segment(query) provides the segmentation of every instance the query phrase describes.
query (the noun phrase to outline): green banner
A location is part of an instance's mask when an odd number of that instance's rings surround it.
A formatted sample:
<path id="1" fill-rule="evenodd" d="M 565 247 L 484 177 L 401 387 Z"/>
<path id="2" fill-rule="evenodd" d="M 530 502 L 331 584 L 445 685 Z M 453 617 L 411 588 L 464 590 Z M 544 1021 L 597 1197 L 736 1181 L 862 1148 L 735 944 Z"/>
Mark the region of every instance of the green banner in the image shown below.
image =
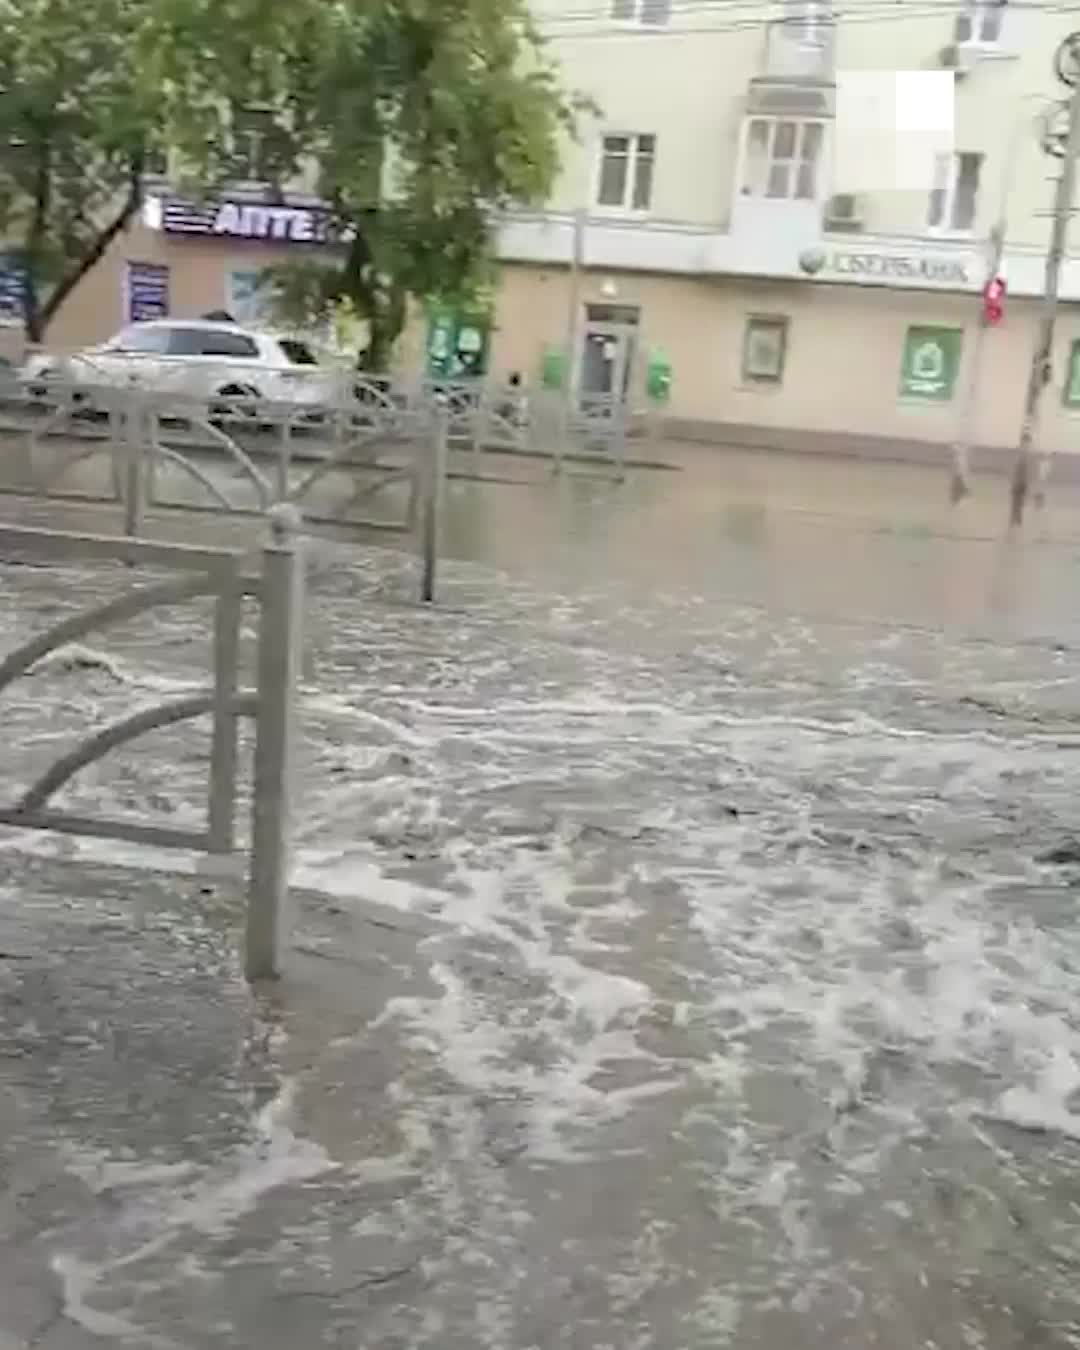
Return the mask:
<path id="1" fill-rule="evenodd" d="M 429 307 L 429 319 L 427 349 L 427 367 L 430 378 L 457 379 L 486 375 L 487 371 L 490 342 L 491 319 L 487 313 L 459 312 L 437 307 Z"/>
<path id="2" fill-rule="evenodd" d="M 542 355 L 541 370 L 541 382 L 544 387 L 551 390 L 561 390 L 564 386 L 567 362 L 563 348 L 549 346 L 545 348 Z"/>
<path id="3" fill-rule="evenodd" d="M 903 351 L 899 393 L 901 397 L 940 402 L 948 401 L 952 398 L 959 369 L 963 330 L 939 327 L 913 326 L 907 330 Z"/>
<path id="4" fill-rule="evenodd" d="M 1066 381 L 1063 392 L 1063 400 L 1066 406 L 1071 408 L 1080 407 L 1080 341 L 1074 341 L 1070 348 Z"/>

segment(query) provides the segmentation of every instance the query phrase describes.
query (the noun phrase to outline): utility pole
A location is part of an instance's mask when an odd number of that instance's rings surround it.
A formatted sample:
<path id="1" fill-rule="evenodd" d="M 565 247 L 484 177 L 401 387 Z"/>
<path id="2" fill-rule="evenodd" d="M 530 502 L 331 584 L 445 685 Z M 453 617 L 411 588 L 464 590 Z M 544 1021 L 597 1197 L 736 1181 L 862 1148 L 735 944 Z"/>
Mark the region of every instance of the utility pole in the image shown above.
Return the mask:
<path id="1" fill-rule="evenodd" d="M 580 207 L 574 211 L 570 263 L 569 267 L 565 349 L 565 365 L 563 375 L 563 397 L 561 447 L 556 453 L 554 468 L 556 475 L 561 471 L 563 454 L 570 451 L 574 418 L 574 402 L 577 382 L 574 368 L 578 331 L 581 289 L 581 279 L 584 262 L 587 209 Z"/>
<path id="2" fill-rule="evenodd" d="M 585 241 L 587 212 L 585 208 L 577 208 L 574 213 L 567 307 L 565 387 L 568 401 L 572 400 L 575 382 L 573 369 L 577 341 L 581 287 L 581 276 L 584 263 Z"/>
<path id="3" fill-rule="evenodd" d="M 985 285 L 980 292 L 980 311 L 962 404 L 957 437 L 953 447 L 953 466 L 950 484 L 950 502 L 955 505 L 969 494 L 970 454 L 986 347 L 987 334 L 993 325 L 989 319 L 985 302 L 986 290 L 1001 275 L 1008 224 L 1009 205 L 1022 131 L 1029 126 L 1028 116 L 1022 116 L 1014 122 L 1001 185 L 997 218 L 987 240 Z M 1025 105 L 1032 95 L 1026 95 L 1022 100 Z"/>
<path id="4" fill-rule="evenodd" d="M 1063 135 L 1054 133 L 1049 123 L 1043 148 L 1062 159 L 1061 173 L 1056 185 L 1050 243 L 1046 259 L 1043 300 L 1026 392 L 1017 459 L 1012 480 L 1010 498 L 1010 525 L 1020 526 L 1034 476 L 1038 490 L 1045 475 L 1045 466 L 1040 464 L 1038 475 L 1033 474 L 1035 437 L 1042 394 L 1052 377 L 1054 336 L 1059 299 L 1061 269 L 1064 259 L 1076 185 L 1077 157 L 1080 153 L 1080 62 L 1076 58 L 1080 48 L 1080 33 L 1065 38 L 1054 61 L 1058 75 L 1072 90 L 1067 106 L 1067 124 Z"/>

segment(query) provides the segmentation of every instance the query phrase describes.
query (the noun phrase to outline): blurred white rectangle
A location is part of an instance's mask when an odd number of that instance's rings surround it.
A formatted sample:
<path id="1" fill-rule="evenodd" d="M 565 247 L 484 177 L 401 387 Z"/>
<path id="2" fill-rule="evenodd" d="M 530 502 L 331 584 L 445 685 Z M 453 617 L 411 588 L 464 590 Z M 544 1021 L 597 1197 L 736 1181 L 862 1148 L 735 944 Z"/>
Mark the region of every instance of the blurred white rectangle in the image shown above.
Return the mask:
<path id="1" fill-rule="evenodd" d="M 935 165 L 940 156 L 953 154 L 955 123 L 955 85 L 952 71 L 850 71 L 837 73 L 835 138 L 833 156 L 833 190 L 846 193 L 929 190 L 933 182 Z"/>

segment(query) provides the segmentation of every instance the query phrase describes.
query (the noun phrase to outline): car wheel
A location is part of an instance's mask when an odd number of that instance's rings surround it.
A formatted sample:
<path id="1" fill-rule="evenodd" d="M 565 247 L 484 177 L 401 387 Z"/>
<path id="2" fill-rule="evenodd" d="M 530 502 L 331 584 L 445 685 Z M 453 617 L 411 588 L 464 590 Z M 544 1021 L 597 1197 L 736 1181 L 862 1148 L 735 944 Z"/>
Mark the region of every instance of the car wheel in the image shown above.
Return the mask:
<path id="1" fill-rule="evenodd" d="M 253 386 L 240 383 L 230 383 L 218 389 L 215 397 L 228 402 L 211 404 L 211 420 L 215 423 L 239 418 L 246 420 L 255 418 L 261 396 Z"/>

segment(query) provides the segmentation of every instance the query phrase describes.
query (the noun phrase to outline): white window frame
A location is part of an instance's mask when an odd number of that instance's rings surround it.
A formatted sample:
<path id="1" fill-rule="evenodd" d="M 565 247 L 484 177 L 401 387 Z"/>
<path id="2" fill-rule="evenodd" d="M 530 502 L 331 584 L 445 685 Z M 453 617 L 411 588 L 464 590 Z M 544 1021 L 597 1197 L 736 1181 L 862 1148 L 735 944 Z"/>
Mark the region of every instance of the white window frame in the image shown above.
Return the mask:
<path id="1" fill-rule="evenodd" d="M 780 26 L 794 37 L 798 45 L 807 49 L 825 51 L 828 42 L 829 32 L 835 23 L 830 0 L 786 0 L 783 16 L 779 21 Z"/>
<path id="2" fill-rule="evenodd" d="M 595 177 L 592 198 L 597 213 L 644 218 L 651 213 L 653 200 L 655 196 L 658 140 L 656 133 L 648 131 L 629 131 L 609 129 L 600 135 L 595 165 Z M 628 140 L 627 169 L 623 203 L 619 204 L 606 204 L 601 202 L 600 195 L 602 186 L 607 142 L 616 139 Z M 633 206 L 639 163 L 642 158 L 641 142 L 644 137 L 652 140 L 651 160 L 652 170 L 648 203 L 644 206 Z"/>
<path id="3" fill-rule="evenodd" d="M 983 49 L 996 50 L 1001 46 L 1008 0 L 966 0 L 957 16 L 957 45 L 965 49 Z M 965 22 L 970 26 L 970 37 L 959 38 L 960 25 Z"/>
<path id="4" fill-rule="evenodd" d="M 956 151 L 950 154 L 941 154 L 936 157 L 934 182 L 927 200 L 926 230 L 929 235 L 965 238 L 973 237 L 978 229 L 979 205 L 979 192 L 982 186 L 986 157 L 982 152 L 966 151 Z M 961 158 L 970 155 L 979 161 L 979 175 L 973 202 L 972 222 L 968 225 L 958 226 L 953 223 L 960 177 Z M 941 220 L 935 223 L 930 220 L 934 201 L 934 193 L 942 193 L 941 202 Z"/>
<path id="5" fill-rule="evenodd" d="M 610 13 L 612 21 L 621 26 L 649 31 L 661 30 L 670 26 L 673 8 L 673 0 L 610 0 Z M 659 10 L 655 17 L 649 16 L 652 10 Z"/>
<path id="6" fill-rule="evenodd" d="M 752 312 L 745 315 L 741 353 L 740 383 L 743 387 L 780 389 L 783 384 L 788 352 L 791 325 L 790 316 L 781 314 Z M 770 329 L 778 334 L 778 363 L 775 371 L 752 369 L 749 362 L 752 340 L 756 330 Z"/>
<path id="7" fill-rule="evenodd" d="M 828 177 L 826 158 L 828 147 L 828 123 L 824 118 L 777 115 L 773 114 L 752 114 L 743 119 L 737 181 L 739 197 L 753 200 L 794 203 L 805 202 L 821 205 L 827 196 L 825 189 Z M 805 162 L 802 154 L 806 129 L 811 126 L 820 127 L 820 142 L 816 160 L 812 195 L 804 197 L 791 190 L 784 195 L 770 196 L 768 186 L 771 168 L 780 163 L 790 164 L 792 173 L 791 188 L 797 189 L 799 167 Z M 759 192 L 751 191 L 747 179 L 750 162 L 751 127 L 756 123 L 765 123 L 771 126 L 766 157 L 763 190 Z M 796 127 L 795 153 L 792 158 L 775 159 L 773 152 L 779 125 L 793 122 Z"/>

